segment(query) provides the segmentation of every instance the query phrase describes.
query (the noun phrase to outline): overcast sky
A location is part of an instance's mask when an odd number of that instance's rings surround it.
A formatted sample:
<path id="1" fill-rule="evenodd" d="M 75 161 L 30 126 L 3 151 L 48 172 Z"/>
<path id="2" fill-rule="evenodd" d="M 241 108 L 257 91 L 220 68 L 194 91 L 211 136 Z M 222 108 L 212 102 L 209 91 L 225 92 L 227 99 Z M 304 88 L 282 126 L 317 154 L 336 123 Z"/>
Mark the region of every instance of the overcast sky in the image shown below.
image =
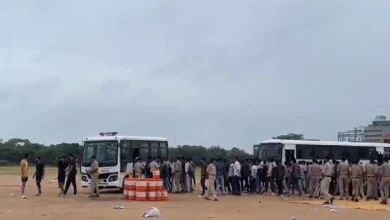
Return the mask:
<path id="1" fill-rule="evenodd" d="M 24 137 L 36 142 L 51 143 L 66 141 L 82 141 L 85 137 L 97 135 L 100 131 L 116 131 L 126 135 L 161 136 L 169 138 L 171 145 L 184 144 L 220 145 L 226 148 L 237 146 L 250 151 L 253 144 L 280 134 L 291 132 L 302 133 L 308 138 L 319 138 L 323 140 L 336 140 L 338 131 L 369 124 L 378 113 L 390 116 L 389 88 L 390 80 L 390 30 L 390 2 L 386 0 L 367 1 L 353 0 L 336 1 L 288 0 L 199 0 L 195 1 L 175 0 L 129 0 L 107 1 L 103 0 L 63 1 L 42 0 L 38 1 L 1 1 L 0 9 L 0 138 Z"/>

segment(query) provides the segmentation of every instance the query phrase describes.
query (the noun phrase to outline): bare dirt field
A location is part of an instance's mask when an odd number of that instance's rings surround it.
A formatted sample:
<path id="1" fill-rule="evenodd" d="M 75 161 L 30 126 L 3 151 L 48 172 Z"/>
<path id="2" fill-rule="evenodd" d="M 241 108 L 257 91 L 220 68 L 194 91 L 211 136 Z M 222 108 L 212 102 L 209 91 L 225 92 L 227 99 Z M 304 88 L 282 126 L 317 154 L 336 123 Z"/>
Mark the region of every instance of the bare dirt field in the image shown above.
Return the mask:
<path id="1" fill-rule="evenodd" d="M 143 212 L 151 207 L 156 207 L 160 209 L 162 215 L 160 219 L 165 220 L 177 220 L 198 219 L 203 220 L 210 219 L 237 220 L 252 219 L 289 220 L 293 215 L 299 220 L 318 220 L 373 219 L 377 220 L 386 219 L 390 219 L 390 212 L 385 209 L 378 211 L 370 211 L 354 209 L 340 209 L 337 213 L 331 212 L 328 208 L 318 205 L 301 204 L 291 203 L 291 200 L 298 199 L 303 200 L 303 198 L 282 198 L 264 195 L 244 195 L 240 197 L 226 196 L 220 197 L 220 202 L 207 201 L 195 194 L 179 195 L 169 195 L 169 201 L 165 202 L 136 202 L 121 200 L 122 195 L 117 193 L 103 193 L 99 199 L 92 199 L 88 198 L 88 189 L 80 188 L 80 193 L 78 197 L 58 197 L 58 189 L 56 183 L 48 183 L 49 179 L 54 179 L 55 175 L 51 174 L 43 181 L 43 195 L 40 197 L 35 197 L 36 189 L 34 180 L 30 178 L 26 191 L 27 199 L 21 199 L 19 195 L 20 178 L 16 172 L 13 176 L 9 172 L 2 174 L 0 169 L 0 219 L 9 220 L 18 220 L 22 219 L 37 220 L 55 219 L 56 220 L 71 220 L 75 219 L 92 220 L 108 219 L 116 220 L 143 219 L 141 216 Z M 123 210 L 117 210 L 112 208 L 117 205 L 121 205 L 125 207 Z"/>

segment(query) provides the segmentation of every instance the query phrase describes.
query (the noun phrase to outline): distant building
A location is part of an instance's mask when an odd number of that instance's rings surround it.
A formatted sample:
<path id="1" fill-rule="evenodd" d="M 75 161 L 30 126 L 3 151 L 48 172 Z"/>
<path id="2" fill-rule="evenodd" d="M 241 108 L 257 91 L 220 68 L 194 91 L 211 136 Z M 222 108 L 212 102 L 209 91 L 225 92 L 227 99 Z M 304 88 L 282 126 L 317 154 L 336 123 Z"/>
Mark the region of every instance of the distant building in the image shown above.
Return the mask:
<path id="1" fill-rule="evenodd" d="M 390 120 L 386 120 L 386 116 L 380 115 L 375 117 L 374 121 L 371 122 L 373 123 L 364 128 L 365 130 L 364 138 L 366 142 L 390 143 Z"/>
<path id="2" fill-rule="evenodd" d="M 4 139 L 0 138 L 0 144 L 3 144 L 3 140 Z"/>
<path id="3" fill-rule="evenodd" d="M 15 143 L 15 146 L 24 146 L 25 144 L 25 142 L 19 142 Z"/>
<path id="4" fill-rule="evenodd" d="M 365 128 L 364 126 L 360 126 L 353 129 L 354 130 L 349 130 L 341 132 L 338 132 L 338 141 L 343 142 L 361 142 L 365 141 Z"/>

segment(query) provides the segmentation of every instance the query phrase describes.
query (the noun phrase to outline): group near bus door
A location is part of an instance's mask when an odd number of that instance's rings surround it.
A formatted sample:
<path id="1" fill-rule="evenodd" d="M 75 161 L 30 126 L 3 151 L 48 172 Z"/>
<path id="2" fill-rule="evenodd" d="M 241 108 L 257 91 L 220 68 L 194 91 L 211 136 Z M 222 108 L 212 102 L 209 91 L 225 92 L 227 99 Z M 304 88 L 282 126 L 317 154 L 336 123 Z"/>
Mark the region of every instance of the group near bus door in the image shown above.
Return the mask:
<path id="1" fill-rule="evenodd" d="M 155 158 L 159 158 L 168 157 L 168 141 L 156 141 L 124 140 L 120 140 L 120 150 L 121 148 L 120 156 L 121 168 L 121 172 L 126 172 L 127 164 L 131 164 L 135 163 L 135 160 L 138 156 L 142 162 L 146 162 L 148 157 Z"/>

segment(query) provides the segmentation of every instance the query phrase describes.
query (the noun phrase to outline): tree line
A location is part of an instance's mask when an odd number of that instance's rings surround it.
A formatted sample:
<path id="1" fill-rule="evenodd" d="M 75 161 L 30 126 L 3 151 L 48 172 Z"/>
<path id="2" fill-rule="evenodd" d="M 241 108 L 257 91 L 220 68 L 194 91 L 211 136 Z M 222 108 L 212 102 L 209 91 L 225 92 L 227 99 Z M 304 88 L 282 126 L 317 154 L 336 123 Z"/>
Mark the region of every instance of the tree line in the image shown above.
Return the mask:
<path id="1" fill-rule="evenodd" d="M 0 144 L 0 165 L 13 165 L 18 164 L 25 154 L 29 154 L 32 159 L 38 156 L 42 157 L 46 164 L 50 164 L 54 165 L 56 162 L 56 158 L 71 153 L 81 158 L 82 157 L 83 149 L 82 145 L 75 143 L 63 143 L 52 145 L 45 145 L 31 142 L 28 139 L 14 138 Z M 235 147 L 229 150 L 223 148 L 218 146 L 212 146 L 207 148 L 203 146 L 184 145 L 180 145 L 175 147 L 169 147 L 169 158 L 184 157 L 191 157 L 195 163 L 199 163 L 202 158 L 210 159 L 213 158 L 218 158 L 227 159 L 235 157 L 242 159 L 251 159 L 253 156 L 243 150 Z"/>

